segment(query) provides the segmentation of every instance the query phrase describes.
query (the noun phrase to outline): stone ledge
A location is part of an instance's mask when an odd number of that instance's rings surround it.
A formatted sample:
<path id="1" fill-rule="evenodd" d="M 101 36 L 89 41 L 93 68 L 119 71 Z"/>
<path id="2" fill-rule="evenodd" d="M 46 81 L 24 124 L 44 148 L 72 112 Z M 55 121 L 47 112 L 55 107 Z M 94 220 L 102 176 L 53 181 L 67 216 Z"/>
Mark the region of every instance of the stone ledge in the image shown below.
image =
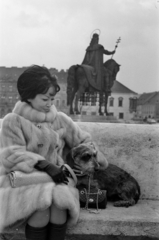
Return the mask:
<path id="1" fill-rule="evenodd" d="M 80 218 L 77 225 L 73 228 L 68 230 L 68 234 L 74 235 L 76 234 L 89 235 L 89 234 L 106 236 L 110 235 L 115 236 L 136 236 L 155 237 L 159 239 L 159 201 L 144 200 L 140 200 L 136 205 L 132 207 L 126 208 L 119 207 L 119 208 L 113 206 L 112 203 L 108 203 L 106 210 L 101 210 L 99 214 L 88 213 L 88 210 L 81 210 Z"/>
<path id="2" fill-rule="evenodd" d="M 67 240 L 81 240 L 85 239 L 98 240 L 96 239 L 105 240 L 113 240 L 117 239 L 128 240 L 132 239 L 138 240 L 159 239 L 159 201 L 144 200 L 140 200 L 136 205 L 132 207 L 126 208 L 119 207 L 119 208 L 113 206 L 109 201 L 106 210 L 101 210 L 98 214 L 90 213 L 86 210 L 81 209 L 80 217 L 77 225 L 67 230 Z M 24 226 L 20 227 L 16 227 L 8 229 L 4 232 L 5 240 L 9 240 L 13 238 L 15 240 L 25 240 L 24 233 Z"/>

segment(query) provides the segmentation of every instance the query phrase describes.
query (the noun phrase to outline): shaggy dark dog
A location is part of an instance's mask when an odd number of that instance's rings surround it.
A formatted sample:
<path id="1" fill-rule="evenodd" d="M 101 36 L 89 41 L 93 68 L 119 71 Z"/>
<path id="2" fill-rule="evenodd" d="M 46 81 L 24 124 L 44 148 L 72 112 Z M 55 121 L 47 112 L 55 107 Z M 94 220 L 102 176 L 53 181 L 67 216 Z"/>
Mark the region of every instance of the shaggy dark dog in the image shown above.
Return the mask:
<path id="1" fill-rule="evenodd" d="M 92 173 L 91 184 L 91 188 L 94 188 L 103 190 L 107 190 L 107 197 L 108 201 L 114 201 L 114 206 L 119 207 L 127 207 L 132 206 L 138 202 L 140 195 L 140 187 L 137 181 L 128 173 L 124 170 L 117 166 L 113 164 L 109 164 L 108 168 L 104 170 L 98 170 L 99 166 L 97 162 L 97 152 L 93 144 L 81 144 L 77 147 L 73 148 L 67 156 L 67 163 L 74 169 L 77 163 L 81 168 L 82 174 L 77 174 L 78 181 L 77 188 L 80 190 L 88 187 L 88 174 Z M 75 165 L 72 163 L 75 162 Z"/>

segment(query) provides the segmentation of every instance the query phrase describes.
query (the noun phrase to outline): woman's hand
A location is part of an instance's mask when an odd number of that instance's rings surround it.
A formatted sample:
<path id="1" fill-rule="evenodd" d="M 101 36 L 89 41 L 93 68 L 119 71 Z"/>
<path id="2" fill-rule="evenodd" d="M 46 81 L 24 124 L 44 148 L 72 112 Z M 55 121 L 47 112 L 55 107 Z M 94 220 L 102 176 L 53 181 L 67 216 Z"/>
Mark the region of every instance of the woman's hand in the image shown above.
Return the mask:
<path id="1" fill-rule="evenodd" d="M 63 183 L 68 184 L 68 179 L 65 173 L 60 166 L 56 171 L 56 173 L 54 174 L 50 173 L 52 174 L 50 175 L 55 183 Z"/>
<path id="2" fill-rule="evenodd" d="M 63 183 L 67 184 L 68 182 L 68 180 L 65 173 L 62 169 L 62 168 L 53 164 L 48 162 L 49 161 L 44 160 L 40 160 L 39 162 L 34 165 L 34 168 L 38 169 L 37 170 L 46 172 L 53 180 L 56 183 Z"/>
<path id="3" fill-rule="evenodd" d="M 83 174 L 83 172 L 80 165 L 76 163 L 74 163 L 73 170 L 77 177 L 78 176 L 79 176 Z"/>

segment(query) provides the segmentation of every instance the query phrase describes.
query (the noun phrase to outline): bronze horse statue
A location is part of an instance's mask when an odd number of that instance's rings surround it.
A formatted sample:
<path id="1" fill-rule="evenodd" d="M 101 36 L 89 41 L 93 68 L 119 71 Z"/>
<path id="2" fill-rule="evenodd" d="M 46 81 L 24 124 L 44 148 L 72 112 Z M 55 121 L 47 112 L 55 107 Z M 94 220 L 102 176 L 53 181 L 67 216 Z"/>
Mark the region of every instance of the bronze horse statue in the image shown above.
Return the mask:
<path id="1" fill-rule="evenodd" d="M 102 86 L 100 86 L 96 83 L 95 78 L 94 68 L 92 66 L 84 65 L 74 65 L 70 67 L 68 71 L 67 84 L 67 103 L 70 107 L 70 114 L 74 114 L 74 111 L 76 114 L 80 114 L 80 112 L 78 109 L 78 102 L 83 93 L 89 93 L 91 94 L 99 92 L 99 114 L 103 116 L 102 109 L 102 105 L 104 104 L 105 109 L 104 111 L 106 115 L 109 115 L 107 109 L 107 105 L 108 97 L 109 97 L 111 93 L 111 89 L 114 83 L 114 80 L 116 80 L 116 76 L 120 68 L 120 64 L 116 63 L 114 59 L 110 59 L 104 63 L 103 66 L 103 77 Z M 73 100 L 74 102 L 74 110 L 73 107 Z"/>

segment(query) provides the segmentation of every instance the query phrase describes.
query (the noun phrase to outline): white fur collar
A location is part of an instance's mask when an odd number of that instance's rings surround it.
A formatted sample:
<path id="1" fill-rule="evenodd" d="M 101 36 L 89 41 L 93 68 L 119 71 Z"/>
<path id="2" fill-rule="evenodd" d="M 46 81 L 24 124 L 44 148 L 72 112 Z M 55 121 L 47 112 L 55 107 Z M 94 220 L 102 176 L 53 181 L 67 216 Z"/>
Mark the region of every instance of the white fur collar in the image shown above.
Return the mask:
<path id="1" fill-rule="evenodd" d="M 43 122 L 53 122 L 56 117 L 57 113 L 57 111 L 54 105 L 51 106 L 50 112 L 46 113 L 40 112 L 32 108 L 28 103 L 24 102 L 18 101 L 15 106 L 12 112 L 24 117 L 25 118 L 33 122 L 38 122 L 36 123 Z"/>

